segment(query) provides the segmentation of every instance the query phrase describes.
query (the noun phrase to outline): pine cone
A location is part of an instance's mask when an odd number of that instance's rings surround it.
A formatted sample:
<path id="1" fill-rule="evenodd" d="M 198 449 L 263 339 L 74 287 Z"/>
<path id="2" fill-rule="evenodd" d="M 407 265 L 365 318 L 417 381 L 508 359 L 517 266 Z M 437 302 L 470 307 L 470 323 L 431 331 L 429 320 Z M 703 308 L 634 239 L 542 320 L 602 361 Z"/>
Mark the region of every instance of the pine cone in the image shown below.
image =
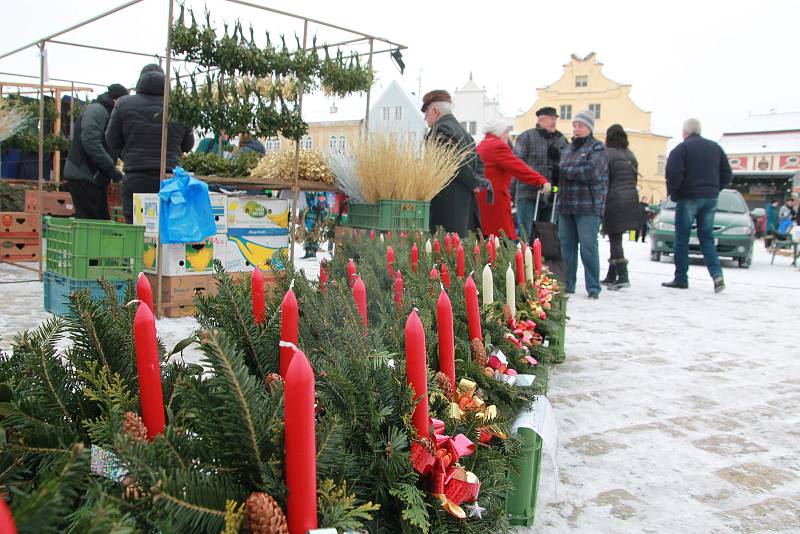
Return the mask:
<path id="1" fill-rule="evenodd" d="M 449 378 L 445 373 L 441 372 L 437 372 L 435 376 L 435 380 L 438 387 L 449 397 L 452 395 L 453 390 L 453 386 Z"/>
<path id="2" fill-rule="evenodd" d="M 289 531 L 286 518 L 282 510 L 274 498 L 267 494 L 262 492 L 252 492 L 246 501 L 247 519 L 247 523 L 250 532 L 254 534 L 288 534 Z"/>
<path id="3" fill-rule="evenodd" d="M 470 345 L 473 359 L 475 363 L 482 367 L 486 366 L 488 362 L 487 354 L 484 346 L 481 340 L 476 338 L 471 340 Z"/>
<path id="4" fill-rule="evenodd" d="M 147 438 L 147 429 L 139 415 L 130 411 L 125 413 L 125 418 L 122 424 L 122 432 L 130 438 L 131 442 L 144 442 Z"/>

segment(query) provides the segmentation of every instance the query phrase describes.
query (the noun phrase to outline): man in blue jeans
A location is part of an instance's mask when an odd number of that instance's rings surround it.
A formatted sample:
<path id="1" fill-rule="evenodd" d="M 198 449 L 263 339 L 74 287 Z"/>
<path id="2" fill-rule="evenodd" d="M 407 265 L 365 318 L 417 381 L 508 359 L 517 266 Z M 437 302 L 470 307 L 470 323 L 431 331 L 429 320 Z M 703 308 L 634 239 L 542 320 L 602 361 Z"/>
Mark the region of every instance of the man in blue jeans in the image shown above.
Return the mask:
<path id="1" fill-rule="evenodd" d="M 697 119 L 689 118 L 683 125 L 683 142 L 673 149 L 669 156 L 666 167 L 667 190 L 670 197 L 676 204 L 674 253 L 675 273 L 673 281 L 661 283 L 663 287 L 684 289 L 688 288 L 689 238 L 692 225 L 696 220 L 697 226 L 697 234 L 705 263 L 714 283 L 714 290 L 717 294 L 725 289 L 724 280 L 713 234 L 713 225 L 719 192 L 730 184 L 732 177 L 732 172 L 726 155 L 721 147 L 716 143 L 701 137 L 701 124 Z"/>

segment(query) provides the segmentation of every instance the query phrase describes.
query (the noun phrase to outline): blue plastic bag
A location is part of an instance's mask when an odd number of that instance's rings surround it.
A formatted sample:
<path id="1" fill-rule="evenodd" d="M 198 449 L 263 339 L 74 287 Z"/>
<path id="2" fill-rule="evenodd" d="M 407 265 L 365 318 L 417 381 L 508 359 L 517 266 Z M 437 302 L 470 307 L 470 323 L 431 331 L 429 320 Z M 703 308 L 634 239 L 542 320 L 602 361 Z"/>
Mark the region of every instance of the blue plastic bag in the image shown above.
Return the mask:
<path id="1" fill-rule="evenodd" d="M 178 243 L 192 243 L 202 241 L 206 238 L 216 234 L 216 225 L 210 202 L 207 184 L 190 176 L 185 170 L 177 166 L 174 170 L 174 177 L 162 182 L 159 195 L 160 203 L 159 218 L 160 240 L 161 244 Z"/>

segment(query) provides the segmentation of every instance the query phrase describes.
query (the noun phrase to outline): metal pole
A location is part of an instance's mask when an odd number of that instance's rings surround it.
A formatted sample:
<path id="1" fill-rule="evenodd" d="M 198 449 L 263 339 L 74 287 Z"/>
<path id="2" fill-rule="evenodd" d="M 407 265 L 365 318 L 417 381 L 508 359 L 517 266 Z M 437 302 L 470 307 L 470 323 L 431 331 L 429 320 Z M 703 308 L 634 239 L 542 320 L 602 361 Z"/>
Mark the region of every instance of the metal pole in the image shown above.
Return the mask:
<path id="1" fill-rule="evenodd" d="M 157 54 L 126 50 L 93 45 L 57 40 L 50 40 L 50 44 L 58 44 L 67 46 L 71 46 L 101 51 L 133 55 L 150 58 L 156 57 L 160 61 L 163 57 Z M 181 58 L 173 57 L 172 61 L 188 61 Z"/>
<path id="2" fill-rule="evenodd" d="M 74 118 L 75 96 L 75 87 L 73 82 L 72 85 L 71 90 L 70 113 L 70 126 L 69 130 L 70 134 L 70 139 L 72 139 L 74 126 Z"/>
<path id="3" fill-rule="evenodd" d="M 19 52 L 35 45 L 39 46 L 43 43 L 60 35 L 64 34 L 112 14 L 138 3 L 143 0 L 130 0 L 129 2 L 95 16 L 85 21 L 78 23 L 58 32 L 49 35 L 4 54 L 0 55 L 0 59 L 1 59 Z"/>
<path id="4" fill-rule="evenodd" d="M 289 230 L 290 242 L 290 261 L 294 262 L 295 239 L 294 234 L 295 218 L 295 214 L 298 201 L 299 187 L 299 164 L 300 140 L 298 137 L 295 141 L 294 176 L 294 181 L 292 189 L 292 201 L 290 217 L 290 226 Z M 298 113 L 302 114 L 302 108 L 304 88 L 303 82 L 301 78 L 298 85 Z M 304 25 L 302 49 L 302 53 L 305 54 L 307 43 L 308 26 L 309 20 L 305 19 Z"/>
<path id="5" fill-rule="evenodd" d="M 38 45 L 40 54 L 39 112 L 38 137 L 38 180 L 37 203 L 36 215 L 41 225 L 42 222 L 43 201 L 44 159 L 44 83 L 45 61 L 45 41 L 41 41 Z M 38 272 L 40 282 L 43 278 L 42 251 L 40 249 Z M 42 241 L 42 233 L 40 233 L 40 248 Z"/>
<path id="6" fill-rule="evenodd" d="M 367 91 L 366 101 L 365 124 L 364 122 L 365 135 L 365 139 L 368 139 L 369 133 L 369 122 L 370 106 L 371 86 Z M 368 69 L 371 76 L 372 70 L 373 52 L 374 42 L 371 38 L 369 42 L 370 46 L 368 65 Z"/>
<path id="7" fill-rule="evenodd" d="M 167 0 L 168 4 L 168 25 L 167 30 L 165 75 L 162 114 L 161 149 L 160 160 L 159 180 L 163 180 L 166 173 L 166 166 L 168 135 L 169 106 L 171 83 L 171 48 L 174 0 Z M 157 262 L 156 269 L 157 273 L 156 294 L 156 317 L 162 317 L 162 245 L 157 241 Z"/>
<path id="8" fill-rule="evenodd" d="M 60 136 L 62 123 L 61 118 L 61 89 L 55 89 L 55 105 L 57 114 L 54 123 L 53 132 L 56 136 Z M 53 178 L 57 186 L 60 190 L 61 174 L 61 150 L 55 150 L 53 156 Z"/>

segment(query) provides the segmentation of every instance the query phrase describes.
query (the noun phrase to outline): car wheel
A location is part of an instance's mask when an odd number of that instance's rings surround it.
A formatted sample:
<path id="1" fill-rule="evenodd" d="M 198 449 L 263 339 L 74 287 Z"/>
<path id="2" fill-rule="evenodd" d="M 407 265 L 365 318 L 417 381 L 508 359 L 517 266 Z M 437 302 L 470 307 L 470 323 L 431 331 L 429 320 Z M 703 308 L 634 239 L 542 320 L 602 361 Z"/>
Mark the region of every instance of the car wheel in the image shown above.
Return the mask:
<path id="1" fill-rule="evenodd" d="M 651 261 L 658 262 L 660 262 L 661 258 L 661 252 L 653 251 L 651 251 L 650 256 Z"/>

